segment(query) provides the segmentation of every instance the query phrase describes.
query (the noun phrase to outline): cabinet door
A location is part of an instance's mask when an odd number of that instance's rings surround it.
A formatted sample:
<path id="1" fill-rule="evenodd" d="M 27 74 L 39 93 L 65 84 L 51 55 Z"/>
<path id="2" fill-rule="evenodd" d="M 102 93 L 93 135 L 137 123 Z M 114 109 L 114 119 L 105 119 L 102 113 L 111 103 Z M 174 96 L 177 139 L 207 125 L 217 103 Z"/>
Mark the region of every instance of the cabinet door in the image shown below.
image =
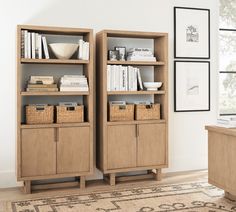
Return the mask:
<path id="1" fill-rule="evenodd" d="M 162 165 L 166 164 L 166 129 L 165 124 L 140 124 L 139 126 L 138 124 L 138 129 L 137 156 L 138 166 L 149 166 Z"/>
<path id="2" fill-rule="evenodd" d="M 90 171 L 90 142 L 89 127 L 67 127 L 63 128 L 59 128 L 58 130 L 57 153 L 57 172 L 58 174 L 67 173 L 71 173 L 86 172 Z"/>
<path id="3" fill-rule="evenodd" d="M 42 129 L 22 129 L 21 134 L 21 159 L 22 177 L 38 176 L 43 175 L 47 175 L 56 174 L 56 149 L 55 136 L 55 132 L 53 128 L 44 128 Z"/>
<path id="4" fill-rule="evenodd" d="M 136 129 L 135 125 L 119 125 L 115 126 L 108 126 L 108 130 L 107 149 L 107 159 L 108 169 L 127 168 L 136 166 Z"/>

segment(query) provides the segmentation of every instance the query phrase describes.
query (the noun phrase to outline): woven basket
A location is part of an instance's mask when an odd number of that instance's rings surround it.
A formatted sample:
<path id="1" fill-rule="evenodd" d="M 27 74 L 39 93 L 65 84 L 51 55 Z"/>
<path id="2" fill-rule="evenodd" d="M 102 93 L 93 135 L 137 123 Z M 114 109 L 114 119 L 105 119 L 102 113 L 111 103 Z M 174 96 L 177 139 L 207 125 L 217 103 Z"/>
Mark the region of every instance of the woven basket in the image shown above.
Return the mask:
<path id="1" fill-rule="evenodd" d="M 109 121 L 130 121 L 134 120 L 134 106 L 133 104 L 121 105 L 114 105 L 110 104 L 109 107 Z"/>
<path id="2" fill-rule="evenodd" d="M 139 105 L 135 105 L 135 120 L 153 120 L 160 119 L 160 104 L 158 104 L 154 103 L 156 104 L 145 105 L 141 104 Z"/>
<path id="3" fill-rule="evenodd" d="M 41 106 L 33 105 L 29 105 L 27 106 L 26 107 L 26 123 L 29 124 L 48 124 L 53 123 L 53 119 L 54 111 L 53 112 L 54 107 L 52 106 Z"/>
<path id="4" fill-rule="evenodd" d="M 56 106 L 56 112 L 57 110 L 56 117 L 56 122 L 59 123 L 73 123 L 84 122 L 84 106 L 82 105 L 78 105 L 80 106 L 72 106 L 74 107 L 68 106 Z"/>

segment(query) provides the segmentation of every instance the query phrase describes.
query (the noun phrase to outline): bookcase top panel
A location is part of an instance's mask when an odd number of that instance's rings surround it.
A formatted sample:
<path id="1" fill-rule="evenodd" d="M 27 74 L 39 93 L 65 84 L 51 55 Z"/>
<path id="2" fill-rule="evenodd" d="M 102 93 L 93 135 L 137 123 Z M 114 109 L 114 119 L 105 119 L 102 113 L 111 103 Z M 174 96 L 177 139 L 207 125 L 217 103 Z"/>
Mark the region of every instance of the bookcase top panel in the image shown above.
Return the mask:
<path id="1" fill-rule="evenodd" d="M 116 37 L 133 38 L 139 38 L 154 39 L 156 38 L 168 36 L 168 33 L 156 32 L 148 32 L 132 31 L 128 31 L 112 30 L 104 30 L 98 33 L 106 33 L 107 35 L 107 37 Z"/>
<path id="2" fill-rule="evenodd" d="M 52 34 L 69 35 L 86 35 L 93 32 L 93 30 L 92 29 L 78 28 L 74 28 L 60 27 L 42 26 L 24 25 L 17 25 L 18 29 L 23 30 L 27 30 L 36 32 L 46 34 Z"/>

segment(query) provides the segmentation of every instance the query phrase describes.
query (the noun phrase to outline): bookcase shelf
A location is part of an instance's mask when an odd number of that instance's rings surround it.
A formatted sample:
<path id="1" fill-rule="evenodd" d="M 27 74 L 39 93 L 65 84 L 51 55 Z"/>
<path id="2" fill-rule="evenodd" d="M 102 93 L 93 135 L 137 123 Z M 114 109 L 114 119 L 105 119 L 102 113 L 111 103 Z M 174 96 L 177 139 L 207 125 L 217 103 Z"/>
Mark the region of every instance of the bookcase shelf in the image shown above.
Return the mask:
<path id="1" fill-rule="evenodd" d="M 98 149 L 97 156 L 97 167 L 105 174 L 109 174 L 110 184 L 115 185 L 116 173 L 141 170 L 145 170 L 150 171 L 156 168 L 156 179 L 159 180 L 161 175 L 161 168 L 168 167 L 168 33 L 110 30 L 104 30 L 96 34 L 97 68 L 97 100 L 98 104 L 97 109 L 97 145 Z M 107 91 L 107 65 L 143 66 L 140 72 L 142 79 L 158 82 L 157 81 L 163 82 L 161 90 L 155 91 Z M 120 121 L 109 121 L 108 112 L 108 105 L 109 101 L 125 101 L 129 103 L 141 101 L 149 101 L 160 104 L 161 120 L 142 120 Z M 107 58 L 108 50 L 112 50 L 115 46 L 120 46 L 128 48 L 136 48 L 143 47 L 152 48 L 155 56 L 159 60 L 157 62 L 143 61 L 109 61 Z"/>
<path id="2" fill-rule="evenodd" d="M 47 124 L 30 124 L 32 125 L 26 124 L 21 124 L 20 128 L 21 127 L 23 129 L 31 129 L 44 128 L 63 127 L 85 127 L 85 126 L 89 127 L 90 125 L 90 123 L 88 122 L 83 122 L 81 123 L 63 123 L 57 124 L 59 123 Z"/>
<path id="3" fill-rule="evenodd" d="M 90 62 L 87 60 L 71 59 L 63 59 L 65 60 L 59 59 L 29 59 L 21 58 L 21 63 L 26 64 L 87 64 Z"/>
<path id="4" fill-rule="evenodd" d="M 40 26 L 22 25 L 18 25 L 17 28 L 17 152 L 17 181 L 24 181 L 24 189 L 25 193 L 30 193 L 31 189 L 32 181 L 72 177 L 80 177 L 79 184 L 80 188 L 85 188 L 85 176 L 92 175 L 94 170 L 94 102 L 94 50 L 93 29 L 72 28 Z M 81 39 L 85 42 L 89 42 L 89 60 L 80 60 L 75 58 L 76 52 L 71 59 L 54 59 L 51 51 L 49 51 L 49 57 L 53 59 L 25 59 L 24 56 L 25 38 L 23 37 L 26 32 L 31 36 L 32 40 L 26 39 L 27 44 L 34 45 L 33 40 L 33 33 L 39 33 L 47 39 L 47 43 L 61 43 L 66 42 L 73 43 L 77 42 Z M 57 105 L 61 102 L 75 102 L 84 105 L 83 115 L 85 122 L 77 123 L 26 124 L 26 118 L 25 105 L 34 104 L 44 104 Z M 82 75 L 86 76 L 89 88 L 89 92 L 69 91 L 68 92 L 52 91 L 24 91 L 25 86 L 30 76 L 53 76 L 55 80 L 59 80 L 59 78 L 65 75 Z M 35 52 L 35 57 L 39 57 L 36 53 L 36 48 L 27 48 L 27 51 Z M 44 68 L 37 64 L 51 64 Z M 41 111 L 37 111 L 35 117 L 40 116 Z M 51 188 L 46 182 L 43 187 Z M 52 114 L 56 114 L 56 106 Z M 58 186 L 64 187 L 63 183 Z M 41 57 L 45 58 L 44 53 Z M 69 110 L 74 108 L 66 108 Z M 54 121 L 56 122 L 56 115 Z"/>
<path id="5" fill-rule="evenodd" d="M 88 96 L 89 94 L 89 92 L 71 92 L 67 91 L 69 92 L 57 91 L 59 92 L 21 92 L 21 95 L 24 96 Z"/>
<path id="6" fill-rule="evenodd" d="M 107 95 L 148 95 L 161 94 L 165 94 L 165 91 L 161 91 L 161 90 L 159 91 L 109 91 L 108 90 Z"/>
<path id="7" fill-rule="evenodd" d="M 144 66 L 155 66 L 164 65 L 165 63 L 161 61 L 154 62 L 144 61 L 107 61 L 107 64 L 112 65 L 129 65 Z"/>
<path id="8" fill-rule="evenodd" d="M 166 123 L 166 121 L 162 119 L 160 120 L 142 120 L 126 121 L 115 121 L 111 122 L 109 121 L 108 120 L 107 125 L 123 125 L 138 124 L 155 124 Z"/>

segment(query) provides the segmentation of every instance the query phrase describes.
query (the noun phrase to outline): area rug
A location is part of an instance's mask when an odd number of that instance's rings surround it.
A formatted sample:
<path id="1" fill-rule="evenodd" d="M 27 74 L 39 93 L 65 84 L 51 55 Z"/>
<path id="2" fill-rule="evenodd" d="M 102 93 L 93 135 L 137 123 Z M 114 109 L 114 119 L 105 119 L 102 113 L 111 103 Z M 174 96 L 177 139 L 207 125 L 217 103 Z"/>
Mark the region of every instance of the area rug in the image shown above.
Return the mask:
<path id="1" fill-rule="evenodd" d="M 38 199 L 32 199 L 21 201 L 14 201 L 10 203 L 11 210 L 14 212 L 88 212 L 92 211 L 117 212 L 121 211 L 124 212 L 163 212 L 176 211 L 201 212 L 236 211 L 236 202 L 231 201 L 224 198 L 224 192 L 221 190 L 205 182 L 192 182 L 190 183 L 169 185 L 142 187 L 133 189 L 121 190 L 110 192 L 98 192 L 85 195 L 71 195 L 58 197 Z"/>

